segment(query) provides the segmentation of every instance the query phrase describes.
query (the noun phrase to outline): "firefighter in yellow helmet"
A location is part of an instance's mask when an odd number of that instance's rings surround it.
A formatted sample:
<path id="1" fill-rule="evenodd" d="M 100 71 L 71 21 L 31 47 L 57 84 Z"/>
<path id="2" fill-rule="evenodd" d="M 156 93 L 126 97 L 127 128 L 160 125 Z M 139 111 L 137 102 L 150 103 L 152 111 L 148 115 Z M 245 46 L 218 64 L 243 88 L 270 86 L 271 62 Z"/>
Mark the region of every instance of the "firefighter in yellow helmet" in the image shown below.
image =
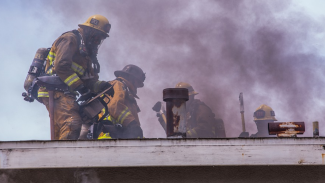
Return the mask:
<path id="1" fill-rule="evenodd" d="M 82 125 L 84 124 L 79 113 L 79 107 L 76 101 L 77 96 L 80 96 L 78 100 L 80 101 L 84 101 L 88 99 L 94 94 L 104 90 L 111 86 L 108 82 L 97 80 L 99 79 L 98 74 L 100 70 L 100 66 L 97 59 L 98 50 L 101 44 L 108 36 L 111 26 L 107 18 L 101 15 L 94 15 L 89 17 L 85 23 L 77 25 L 79 26 L 78 30 L 74 30 L 63 33 L 60 37 L 55 40 L 46 59 L 46 66 L 45 71 L 47 75 L 53 76 L 57 76 L 69 87 L 68 91 L 54 91 L 54 100 L 53 104 L 54 108 L 54 125 L 55 131 L 54 138 L 59 140 L 74 139 L 78 139 Z M 49 103 L 49 94 L 47 89 L 43 87 L 38 91 L 38 97 L 49 111 L 51 107 Z M 110 90 L 108 95 L 113 95 L 114 91 Z"/>
<path id="2" fill-rule="evenodd" d="M 215 117 L 215 115 L 209 107 L 203 102 L 198 99 L 193 98 L 198 94 L 193 88 L 190 84 L 183 82 L 179 82 L 174 88 L 187 88 L 189 93 L 189 99 L 186 104 L 187 118 L 187 122 L 186 126 L 187 130 L 186 135 L 187 138 L 222 138 L 226 137 L 225 132 L 223 120 Z M 161 114 L 157 113 L 158 120 L 161 124 L 165 124 L 164 119 Z"/>
<path id="3" fill-rule="evenodd" d="M 254 113 L 254 120 L 257 127 L 258 132 L 255 134 L 253 134 L 249 137 L 274 137 L 268 134 L 268 123 L 275 123 L 273 122 L 278 120 L 275 117 L 275 113 L 272 108 L 264 104 L 262 104 L 262 105 L 258 107 Z"/>
<path id="4" fill-rule="evenodd" d="M 138 115 L 140 109 L 137 103 L 136 99 L 140 99 L 137 95 L 137 89 L 144 87 L 144 82 L 146 77 L 145 74 L 141 68 L 135 65 L 130 65 L 125 66 L 122 70 L 118 70 L 114 72 L 116 79 L 110 82 L 113 87 L 115 92 L 114 97 L 109 97 L 111 101 L 106 105 L 108 106 L 109 116 L 103 120 L 109 120 L 113 125 L 104 125 L 102 130 L 104 131 L 99 135 L 98 139 L 121 138 L 129 139 L 130 138 L 143 138 L 143 131 L 142 131 Z"/>

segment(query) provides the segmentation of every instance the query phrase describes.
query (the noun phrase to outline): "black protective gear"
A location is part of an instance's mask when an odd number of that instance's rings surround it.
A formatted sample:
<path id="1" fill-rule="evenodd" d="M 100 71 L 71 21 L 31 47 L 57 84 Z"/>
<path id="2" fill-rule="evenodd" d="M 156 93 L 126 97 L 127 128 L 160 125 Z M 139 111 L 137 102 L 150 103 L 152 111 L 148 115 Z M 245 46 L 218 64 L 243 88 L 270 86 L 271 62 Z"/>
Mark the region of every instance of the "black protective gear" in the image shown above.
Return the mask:
<path id="1" fill-rule="evenodd" d="M 123 130 L 121 125 L 119 124 L 115 125 L 103 125 L 102 129 L 103 133 L 109 133 L 112 138 L 119 139 L 123 138 Z"/>
<path id="2" fill-rule="evenodd" d="M 107 82 L 102 82 L 101 84 L 100 82 L 99 88 L 99 92 L 101 92 L 111 87 L 112 88 L 105 93 L 109 95 L 112 97 L 114 96 L 114 90 L 111 84 Z"/>
<path id="3" fill-rule="evenodd" d="M 123 133 L 123 137 L 127 139 L 136 138 L 143 138 L 143 132 L 141 128 L 136 122 L 137 121 L 132 121 L 126 128 Z"/>
<path id="4" fill-rule="evenodd" d="M 119 124 L 115 125 L 103 125 L 102 131 L 104 132 L 102 133 L 109 133 L 112 138 L 123 139 L 142 138 L 143 138 L 143 132 L 140 126 L 134 121 L 133 121 L 125 128 L 121 127 L 123 126 Z"/>
<path id="5" fill-rule="evenodd" d="M 135 65 L 130 64 L 130 65 L 125 66 L 122 70 L 118 70 L 114 72 L 114 75 L 117 77 L 129 76 L 134 78 L 140 82 L 140 87 L 143 87 L 144 85 L 143 81 L 144 82 L 146 77 L 145 74 L 141 68 Z"/>
<path id="6" fill-rule="evenodd" d="M 78 99 L 77 102 L 82 102 L 87 100 L 93 96 L 93 95 L 88 88 L 87 88 L 82 85 L 76 88 L 76 90 L 81 95 Z"/>

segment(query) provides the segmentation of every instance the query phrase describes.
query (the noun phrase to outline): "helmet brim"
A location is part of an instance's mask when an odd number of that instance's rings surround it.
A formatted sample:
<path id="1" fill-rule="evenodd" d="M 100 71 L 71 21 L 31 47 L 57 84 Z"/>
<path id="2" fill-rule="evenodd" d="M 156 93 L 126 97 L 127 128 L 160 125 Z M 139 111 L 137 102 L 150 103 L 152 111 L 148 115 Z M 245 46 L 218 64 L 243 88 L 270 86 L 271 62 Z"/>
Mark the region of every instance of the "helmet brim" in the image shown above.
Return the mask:
<path id="1" fill-rule="evenodd" d="M 188 93 L 190 94 L 188 95 L 196 95 L 200 93 L 193 91 Z"/>
<path id="2" fill-rule="evenodd" d="M 254 121 L 261 121 L 265 120 L 278 121 L 273 115 L 272 117 L 270 117 L 258 118 L 254 117 Z"/>
<path id="3" fill-rule="evenodd" d="M 79 24 L 77 25 L 81 28 L 83 28 L 87 27 L 95 29 L 99 31 L 105 35 L 107 36 L 105 37 L 109 37 L 108 33 L 104 32 L 104 31 L 99 29 L 95 27 L 90 25 L 89 23 L 89 25 L 84 23 L 83 24 Z"/>
<path id="4" fill-rule="evenodd" d="M 114 75 L 117 77 L 120 77 L 124 75 L 131 76 L 135 78 L 139 81 L 140 85 L 139 87 L 144 87 L 144 83 L 139 79 L 133 75 L 130 74 L 126 72 L 121 70 L 116 70 L 118 71 L 114 71 Z"/>

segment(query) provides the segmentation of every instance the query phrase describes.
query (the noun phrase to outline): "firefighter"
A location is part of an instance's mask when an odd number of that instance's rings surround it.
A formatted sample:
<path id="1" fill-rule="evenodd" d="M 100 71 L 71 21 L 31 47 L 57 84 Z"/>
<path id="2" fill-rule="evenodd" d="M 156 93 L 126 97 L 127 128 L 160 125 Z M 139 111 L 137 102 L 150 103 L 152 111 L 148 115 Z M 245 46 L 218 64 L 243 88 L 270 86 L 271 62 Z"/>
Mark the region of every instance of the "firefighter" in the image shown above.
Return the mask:
<path id="1" fill-rule="evenodd" d="M 190 84 L 183 82 L 179 82 L 174 88 L 187 88 L 189 92 L 189 99 L 186 104 L 186 110 L 187 122 L 186 126 L 187 130 L 186 135 L 187 138 L 222 138 L 226 137 L 225 132 L 223 120 L 215 117 L 215 115 L 209 107 L 203 102 L 198 99 L 195 99 L 195 95 L 199 94 L 193 89 L 193 88 Z M 165 123 L 161 115 L 157 112 L 158 119 L 161 124 Z"/>
<path id="2" fill-rule="evenodd" d="M 74 139 L 72 140 L 78 139 L 83 122 L 79 113 L 79 107 L 75 97 L 80 96 L 78 101 L 84 101 L 90 98 L 93 94 L 104 90 L 111 86 L 108 82 L 98 80 L 98 75 L 100 67 L 97 58 L 98 49 L 101 44 L 108 36 L 111 26 L 107 18 L 101 15 L 94 15 L 89 17 L 85 23 L 77 25 L 79 26 L 78 30 L 68 31 L 55 40 L 53 44 L 46 60 L 46 66 L 45 70 L 46 74 L 58 76 L 68 87 L 70 91 L 54 91 L 54 100 L 53 104 L 54 110 L 54 127 L 55 131 L 54 138 L 59 140 Z M 38 91 L 38 97 L 42 103 L 46 106 L 47 110 L 50 111 L 49 96 L 47 89 L 43 87 Z M 113 95 L 115 91 L 109 90 L 109 95 Z"/>
<path id="3" fill-rule="evenodd" d="M 117 78 L 109 83 L 113 86 L 115 92 L 113 97 L 109 97 L 110 101 L 108 105 L 109 116 L 103 120 L 109 120 L 113 125 L 104 125 L 103 132 L 99 135 L 98 139 L 121 138 L 142 138 L 143 134 L 140 123 L 138 115 L 140 109 L 137 103 L 136 99 L 140 99 L 137 95 L 137 89 L 143 87 L 145 79 L 145 74 L 141 68 L 135 65 L 126 65 L 122 70 L 118 70 L 113 73 Z"/>
<path id="4" fill-rule="evenodd" d="M 264 104 L 262 104 L 262 105 L 258 107 L 254 113 L 254 121 L 257 127 L 258 132 L 254 134 L 253 134 L 249 137 L 275 137 L 268 134 L 268 123 L 275 123 L 273 122 L 278 120 L 275 117 L 275 113 L 272 108 Z"/>

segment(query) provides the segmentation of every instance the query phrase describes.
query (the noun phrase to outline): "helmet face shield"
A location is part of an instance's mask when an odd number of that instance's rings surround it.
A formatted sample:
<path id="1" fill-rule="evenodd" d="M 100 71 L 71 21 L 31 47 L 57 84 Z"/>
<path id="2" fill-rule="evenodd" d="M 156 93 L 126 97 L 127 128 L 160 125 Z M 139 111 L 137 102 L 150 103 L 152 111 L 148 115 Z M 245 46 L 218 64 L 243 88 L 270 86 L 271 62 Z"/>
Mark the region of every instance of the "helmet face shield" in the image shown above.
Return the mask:
<path id="1" fill-rule="evenodd" d="M 98 50 L 105 38 L 103 38 L 99 36 L 96 35 L 89 38 L 89 45 L 91 46 L 92 50 L 97 50 L 96 54 L 97 54 Z"/>
<path id="2" fill-rule="evenodd" d="M 93 29 L 89 28 L 91 29 L 88 29 L 86 36 L 87 37 L 85 41 L 86 46 L 89 51 L 90 51 L 90 55 L 97 54 L 100 46 L 101 46 L 102 42 L 106 39 L 106 36 L 97 30 Z"/>
<path id="3" fill-rule="evenodd" d="M 111 28 L 111 23 L 110 25 L 109 23 L 104 26 L 104 31 L 107 33 L 109 33 Z"/>
<path id="4" fill-rule="evenodd" d="M 264 118 L 265 116 L 265 111 L 261 110 L 256 110 L 258 111 L 254 112 L 254 116 L 252 117 L 255 117 L 259 119 L 260 118 Z"/>
<path id="5" fill-rule="evenodd" d="M 91 36 L 89 39 L 89 42 L 93 45 L 100 45 L 105 39 L 105 38 L 98 35 L 93 35 L 95 36 Z"/>
<path id="6" fill-rule="evenodd" d="M 253 118 L 254 116 L 254 121 L 262 121 L 266 120 L 277 121 L 277 119 L 275 117 L 275 113 L 272 109 L 272 108 L 264 104 L 262 105 L 257 109 L 256 110 L 254 113 Z"/>

